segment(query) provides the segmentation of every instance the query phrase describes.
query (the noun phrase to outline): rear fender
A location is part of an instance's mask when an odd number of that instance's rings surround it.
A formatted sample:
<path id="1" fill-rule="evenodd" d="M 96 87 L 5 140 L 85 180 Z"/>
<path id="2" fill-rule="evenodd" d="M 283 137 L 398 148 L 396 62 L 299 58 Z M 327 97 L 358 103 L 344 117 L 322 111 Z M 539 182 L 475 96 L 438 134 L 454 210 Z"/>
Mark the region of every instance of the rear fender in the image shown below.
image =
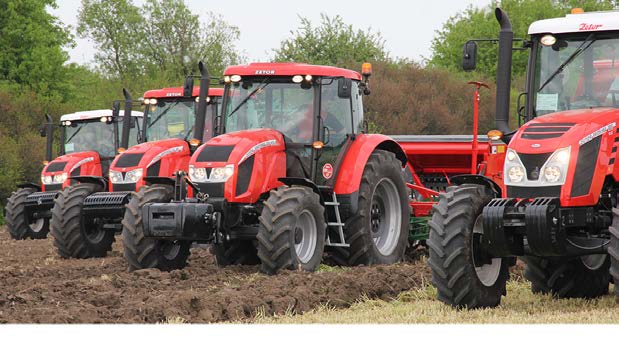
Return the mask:
<path id="1" fill-rule="evenodd" d="M 361 134 L 356 137 L 344 158 L 338 170 L 337 179 L 334 188 L 334 192 L 339 195 L 350 194 L 358 191 L 365 166 L 372 152 L 378 149 L 385 150 L 394 153 L 397 159 L 401 161 L 402 167 L 406 165 L 407 159 L 406 155 L 398 143 L 389 137 L 384 135 L 376 134 Z"/>
<path id="2" fill-rule="evenodd" d="M 21 183 L 16 186 L 19 188 L 32 188 L 38 191 L 41 191 L 41 186 L 37 184 L 33 183 L 25 182 L 26 183 Z"/>
<path id="3" fill-rule="evenodd" d="M 107 191 L 108 189 L 108 182 L 105 178 L 97 176 L 73 176 L 68 179 L 75 180 L 80 183 L 87 183 L 99 185 L 102 187 L 103 191 Z"/>

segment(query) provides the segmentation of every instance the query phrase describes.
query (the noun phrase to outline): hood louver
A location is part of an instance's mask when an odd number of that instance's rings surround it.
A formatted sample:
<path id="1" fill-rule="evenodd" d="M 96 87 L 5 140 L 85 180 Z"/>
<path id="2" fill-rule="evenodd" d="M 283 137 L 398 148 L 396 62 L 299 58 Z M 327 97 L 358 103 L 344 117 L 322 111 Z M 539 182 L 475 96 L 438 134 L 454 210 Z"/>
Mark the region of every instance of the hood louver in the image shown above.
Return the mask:
<path id="1" fill-rule="evenodd" d="M 523 133 L 521 137 L 524 139 L 540 140 L 547 139 L 556 138 L 560 137 L 566 133 L 576 123 L 534 123 L 527 126 Z"/>

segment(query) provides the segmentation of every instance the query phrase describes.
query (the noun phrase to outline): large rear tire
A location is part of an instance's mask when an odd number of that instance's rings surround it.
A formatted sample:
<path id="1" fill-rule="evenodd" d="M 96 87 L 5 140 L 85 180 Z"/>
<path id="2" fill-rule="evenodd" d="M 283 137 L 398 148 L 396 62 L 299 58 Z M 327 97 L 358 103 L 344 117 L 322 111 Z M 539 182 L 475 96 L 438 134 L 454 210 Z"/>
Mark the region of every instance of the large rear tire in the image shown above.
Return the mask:
<path id="1" fill-rule="evenodd" d="M 101 186 L 92 184 L 78 184 L 68 187 L 61 191 L 54 201 L 54 206 L 52 209 L 51 232 L 54 239 L 54 244 L 59 255 L 63 258 L 76 258 L 81 259 L 88 258 L 105 257 L 112 248 L 112 244 L 114 241 L 114 231 L 103 229 L 103 227 L 89 219 L 84 218 L 82 211 L 85 199 L 90 195 L 101 190 Z"/>
<path id="2" fill-rule="evenodd" d="M 219 266 L 242 265 L 255 265 L 260 264 L 260 260 L 257 254 L 257 249 L 255 244 L 250 240 L 235 240 L 225 241 L 224 239 L 223 243 L 217 244 L 211 244 L 210 249 L 212 254 L 216 256 L 216 261 Z"/>
<path id="3" fill-rule="evenodd" d="M 268 274 L 274 274 L 283 269 L 298 269 L 306 271 L 315 271 L 321 263 L 326 236 L 326 225 L 324 217 L 324 208 L 320 203 L 320 198 L 311 188 L 299 186 L 283 186 L 271 191 L 268 199 L 264 202 L 264 206 L 260 218 L 259 232 L 257 236 L 258 244 L 258 256 L 261 261 L 261 272 Z"/>
<path id="4" fill-rule="evenodd" d="M 610 258 L 610 273 L 613 280 L 614 288 L 617 302 L 619 303 L 619 209 L 615 208 L 613 210 L 613 215 L 614 215 L 612 224 L 609 229 L 611 236 L 610 245 L 609 243 L 608 251 Z"/>
<path id="5" fill-rule="evenodd" d="M 610 277 L 609 273 L 610 261 L 607 255 L 592 255 L 586 257 L 569 259 L 561 258 L 555 260 L 544 258 L 528 256 L 522 258 L 526 265 L 524 276 L 531 282 L 533 293 L 544 293 L 551 294 L 557 298 L 595 298 L 603 295 L 608 294 Z"/>
<path id="6" fill-rule="evenodd" d="M 148 268 L 157 268 L 163 271 L 168 271 L 185 268 L 190 252 L 191 241 L 176 241 L 148 238 L 144 236 L 142 220 L 142 208 L 146 203 L 171 202 L 173 191 L 172 187 L 165 185 L 154 185 L 149 187 L 145 186 L 141 187 L 139 191 L 133 194 L 129 202 L 126 206 L 124 217 L 122 221 L 123 228 L 122 235 L 124 251 L 124 256 L 128 263 L 130 271 Z"/>
<path id="7" fill-rule="evenodd" d="M 499 306 L 502 295 L 506 295 L 506 282 L 508 278 L 508 260 L 501 258 L 488 258 L 479 247 L 483 231 L 481 216 L 484 206 L 495 196 L 489 188 L 481 185 L 466 184 L 455 187 L 448 187 L 447 192 L 441 194 L 438 204 L 434 206 L 432 219 L 429 224 L 431 229 L 427 243 L 429 247 L 429 262 L 432 272 L 432 281 L 438 292 L 438 299 L 451 306 L 471 308 L 494 307 Z"/>
<path id="8" fill-rule="evenodd" d="M 347 220 L 344 228 L 345 238 L 350 247 L 335 247 L 329 248 L 330 258 L 336 265 L 347 266 L 382 264 L 392 264 L 402 260 L 408 243 L 410 208 L 408 204 L 408 191 L 403 177 L 401 162 L 396 158 L 394 153 L 383 150 L 375 150 L 370 156 L 365 166 L 359 190 L 358 212 Z"/>
<path id="9" fill-rule="evenodd" d="M 100 225 L 84 217 L 82 211 L 83 205 L 85 198 L 92 194 L 101 190 L 101 186 L 93 184 L 80 183 L 66 188 L 59 193 L 55 200 L 54 207 L 52 208 L 51 229 L 51 233 L 54 239 L 53 243 L 56 248 L 59 255 L 63 258 L 82 258 L 105 257 L 112 247 L 114 240 L 114 231 L 105 229 Z"/>

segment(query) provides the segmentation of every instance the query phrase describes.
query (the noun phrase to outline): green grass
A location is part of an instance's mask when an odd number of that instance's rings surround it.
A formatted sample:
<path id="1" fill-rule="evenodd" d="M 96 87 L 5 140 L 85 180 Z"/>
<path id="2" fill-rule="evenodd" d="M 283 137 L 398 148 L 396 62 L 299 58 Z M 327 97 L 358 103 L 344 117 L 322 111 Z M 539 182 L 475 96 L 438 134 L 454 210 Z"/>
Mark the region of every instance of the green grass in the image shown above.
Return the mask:
<path id="1" fill-rule="evenodd" d="M 389 301 L 375 300 L 364 298 L 347 309 L 336 309 L 324 306 L 300 315 L 288 314 L 277 316 L 267 316 L 261 314 L 249 321 L 257 323 L 335 323 L 339 324 L 356 323 L 527 323 L 588 323 L 619 324 L 619 308 L 611 287 L 611 294 L 594 300 L 571 299 L 558 300 L 546 295 L 534 295 L 530 290 L 530 284 L 525 281 L 510 281 L 507 286 L 508 294 L 503 298 L 502 305 L 494 309 L 468 310 L 456 310 L 441 303 L 436 300 L 436 289 L 428 285 L 422 288 L 402 293 L 395 300 Z"/>

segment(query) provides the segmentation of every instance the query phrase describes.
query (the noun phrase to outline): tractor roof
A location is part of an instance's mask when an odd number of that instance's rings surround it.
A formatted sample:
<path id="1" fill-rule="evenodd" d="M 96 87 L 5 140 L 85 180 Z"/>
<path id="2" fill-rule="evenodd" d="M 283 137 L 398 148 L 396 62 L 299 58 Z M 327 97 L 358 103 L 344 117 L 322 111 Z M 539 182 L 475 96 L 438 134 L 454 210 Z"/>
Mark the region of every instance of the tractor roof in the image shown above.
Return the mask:
<path id="1" fill-rule="evenodd" d="M 563 33 L 581 33 L 595 31 L 606 31 L 619 30 L 619 11 L 607 11 L 605 12 L 592 12 L 576 14 L 569 14 L 561 18 L 555 18 L 536 21 L 531 24 L 529 28 L 529 34 L 537 34 L 550 33 L 554 34 Z"/>
<path id="2" fill-rule="evenodd" d="M 298 63 L 249 63 L 251 64 L 244 65 L 230 66 L 225 70 L 224 75 L 230 75 L 253 76 L 257 75 L 270 76 L 284 76 L 305 75 L 320 76 L 343 77 L 355 80 L 361 80 L 361 76 L 358 72 L 346 69 L 329 66 L 323 66 Z"/>
<path id="3" fill-rule="evenodd" d="M 170 88 L 165 88 L 159 89 L 149 90 L 144 93 L 144 98 L 158 98 L 183 97 L 183 87 L 172 87 Z M 223 88 L 209 88 L 209 96 L 219 96 L 217 97 L 223 96 Z M 194 97 L 199 95 L 199 87 L 194 85 L 192 95 Z"/>
<path id="4" fill-rule="evenodd" d="M 83 111 L 62 115 L 60 121 L 70 121 L 85 120 L 94 119 L 98 118 L 111 116 L 113 115 L 112 110 L 106 109 L 108 110 L 99 110 Z M 132 116 L 137 117 L 143 117 L 143 112 L 137 111 L 132 111 Z M 119 112 L 119 116 L 124 116 L 124 111 L 122 108 Z"/>

